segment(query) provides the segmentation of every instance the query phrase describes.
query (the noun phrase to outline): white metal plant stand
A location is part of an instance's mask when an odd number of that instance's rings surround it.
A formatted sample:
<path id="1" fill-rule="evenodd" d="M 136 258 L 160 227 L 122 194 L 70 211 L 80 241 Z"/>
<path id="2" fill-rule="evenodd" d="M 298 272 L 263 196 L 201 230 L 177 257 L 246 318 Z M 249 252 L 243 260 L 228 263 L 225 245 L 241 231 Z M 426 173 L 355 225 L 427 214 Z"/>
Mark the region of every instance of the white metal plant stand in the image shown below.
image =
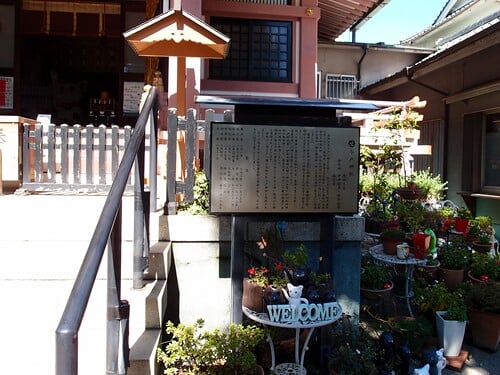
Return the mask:
<path id="1" fill-rule="evenodd" d="M 267 326 L 295 329 L 295 363 L 284 363 L 276 365 L 275 351 L 271 336 L 268 334 L 267 340 L 269 344 L 271 352 L 271 370 L 278 375 L 286 375 L 291 374 L 306 375 L 307 371 L 304 366 L 304 360 L 308 345 L 315 328 L 332 324 L 340 318 L 342 314 L 342 310 L 339 304 L 335 314 L 331 319 L 325 320 L 307 321 L 285 322 L 279 322 L 271 321 L 267 313 L 258 313 L 244 306 L 242 306 L 243 313 L 252 320 Z M 301 351 L 300 350 L 300 329 L 309 329 L 308 333 Z"/>

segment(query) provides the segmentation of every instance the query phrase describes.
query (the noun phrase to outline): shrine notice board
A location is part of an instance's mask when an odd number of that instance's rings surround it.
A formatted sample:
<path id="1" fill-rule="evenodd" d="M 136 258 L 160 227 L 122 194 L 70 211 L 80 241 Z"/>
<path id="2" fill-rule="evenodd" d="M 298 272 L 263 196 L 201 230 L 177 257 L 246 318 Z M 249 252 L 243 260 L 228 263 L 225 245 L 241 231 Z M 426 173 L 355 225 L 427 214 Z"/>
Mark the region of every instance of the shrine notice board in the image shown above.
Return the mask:
<path id="1" fill-rule="evenodd" d="M 210 209 L 211 213 L 322 213 L 355 214 L 358 210 L 359 156 L 359 128 L 351 127 L 329 127 L 270 125 L 259 125 L 211 122 L 211 148 Z"/>

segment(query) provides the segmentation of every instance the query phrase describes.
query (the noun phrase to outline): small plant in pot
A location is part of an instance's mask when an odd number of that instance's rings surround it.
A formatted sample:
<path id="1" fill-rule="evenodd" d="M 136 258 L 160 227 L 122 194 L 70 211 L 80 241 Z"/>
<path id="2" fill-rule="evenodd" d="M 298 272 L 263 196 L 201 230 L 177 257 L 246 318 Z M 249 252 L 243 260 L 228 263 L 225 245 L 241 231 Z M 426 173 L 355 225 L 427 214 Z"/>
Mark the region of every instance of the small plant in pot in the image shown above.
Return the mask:
<path id="1" fill-rule="evenodd" d="M 449 289 L 455 289 L 464 280 L 465 270 L 469 264 L 471 252 L 465 247 L 459 244 L 455 245 L 452 244 L 442 248 L 438 251 L 438 259 L 440 263 L 440 275 L 443 280 Z"/>
<path id="2" fill-rule="evenodd" d="M 465 207 L 458 207 L 456 210 L 454 220 L 454 228 L 456 232 L 462 233 L 466 233 L 468 227 L 469 221 L 474 218 L 473 217 L 469 209 Z"/>
<path id="3" fill-rule="evenodd" d="M 469 272 L 468 273 L 469 279 L 473 282 L 477 283 L 479 282 L 496 281 L 500 281 L 500 255 L 495 255 L 485 254 L 476 252 L 472 254 L 472 258 Z"/>
<path id="4" fill-rule="evenodd" d="M 500 282 L 489 281 L 485 283 L 477 283 L 472 285 L 467 295 L 466 301 L 468 308 L 468 314 L 472 339 L 474 346 L 496 352 L 500 339 Z"/>
<path id="5" fill-rule="evenodd" d="M 456 356 L 460 354 L 461 349 L 465 332 L 467 316 L 467 307 L 464 300 L 464 296 L 458 292 L 450 293 L 449 303 L 446 310 L 436 312 L 436 325 L 440 346 L 444 348 L 444 356 Z"/>
<path id="6" fill-rule="evenodd" d="M 182 324 L 174 325 L 171 321 L 167 322 L 166 333 L 171 336 L 171 340 L 157 350 L 158 361 L 165 366 L 164 374 L 204 374 L 208 375 L 223 374 L 231 375 L 235 374 L 250 375 L 263 374 L 263 370 L 258 364 L 254 352 L 258 346 L 265 341 L 265 333 L 264 329 L 251 325 L 231 324 L 227 330 L 223 331 L 217 328 L 211 331 L 203 329 L 204 325 L 203 319 L 198 319 L 196 323 L 192 325 Z"/>
<path id="7" fill-rule="evenodd" d="M 394 285 L 392 281 L 392 274 L 389 268 L 383 265 L 376 264 L 371 260 L 369 260 L 364 267 L 361 274 L 361 292 L 364 297 L 370 299 L 378 299 L 393 289 Z"/>
<path id="8" fill-rule="evenodd" d="M 395 255 L 397 252 L 397 245 L 402 244 L 405 239 L 405 232 L 401 230 L 397 229 L 393 229 L 389 230 L 386 230 L 381 233 L 380 238 L 380 242 L 382 243 L 383 249 L 386 254 Z"/>

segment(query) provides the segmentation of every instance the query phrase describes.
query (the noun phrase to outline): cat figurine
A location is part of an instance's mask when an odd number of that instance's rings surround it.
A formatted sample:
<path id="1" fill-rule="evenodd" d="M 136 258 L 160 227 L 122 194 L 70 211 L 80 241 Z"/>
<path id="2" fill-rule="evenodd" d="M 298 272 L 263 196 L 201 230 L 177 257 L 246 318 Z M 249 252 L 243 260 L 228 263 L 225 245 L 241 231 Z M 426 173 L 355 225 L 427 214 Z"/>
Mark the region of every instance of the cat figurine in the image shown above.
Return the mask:
<path id="1" fill-rule="evenodd" d="M 442 348 L 438 350 L 437 349 L 436 353 L 438 360 L 436 365 L 437 371 L 437 375 L 441 375 L 442 374 L 442 370 L 446 367 L 447 363 L 447 361 L 444 355 L 444 348 Z"/>
<path id="2" fill-rule="evenodd" d="M 414 369 L 413 374 L 414 375 L 429 375 L 429 372 L 430 366 L 431 365 L 427 364 L 422 367 L 423 368 L 418 368 Z"/>
<path id="3" fill-rule="evenodd" d="M 302 298 L 303 285 L 294 286 L 293 284 L 289 283 L 288 283 L 286 289 L 283 289 L 283 293 L 286 299 L 287 299 L 293 310 L 295 310 L 299 307 L 301 303 L 308 304 L 308 300 L 306 298 Z"/>

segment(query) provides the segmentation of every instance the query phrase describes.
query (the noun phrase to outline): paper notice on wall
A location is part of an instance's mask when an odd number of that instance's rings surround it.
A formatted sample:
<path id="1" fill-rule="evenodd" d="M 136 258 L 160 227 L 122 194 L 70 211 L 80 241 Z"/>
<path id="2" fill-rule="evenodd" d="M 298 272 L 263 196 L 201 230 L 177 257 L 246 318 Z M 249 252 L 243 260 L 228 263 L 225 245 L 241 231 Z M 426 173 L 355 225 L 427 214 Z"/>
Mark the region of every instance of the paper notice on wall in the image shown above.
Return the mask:
<path id="1" fill-rule="evenodd" d="M 14 99 L 13 101 L 14 91 L 14 78 L 12 77 L 0 76 L 0 108 L 7 109 L 13 109 Z"/>
<path id="2" fill-rule="evenodd" d="M 145 84 L 142 82 L 130 82 L 124 81 L 123 105 L 123 112 L 126 114 L 139 114 L 139 106 L 141 98 L 142 92 L 143 94 Z"/>

